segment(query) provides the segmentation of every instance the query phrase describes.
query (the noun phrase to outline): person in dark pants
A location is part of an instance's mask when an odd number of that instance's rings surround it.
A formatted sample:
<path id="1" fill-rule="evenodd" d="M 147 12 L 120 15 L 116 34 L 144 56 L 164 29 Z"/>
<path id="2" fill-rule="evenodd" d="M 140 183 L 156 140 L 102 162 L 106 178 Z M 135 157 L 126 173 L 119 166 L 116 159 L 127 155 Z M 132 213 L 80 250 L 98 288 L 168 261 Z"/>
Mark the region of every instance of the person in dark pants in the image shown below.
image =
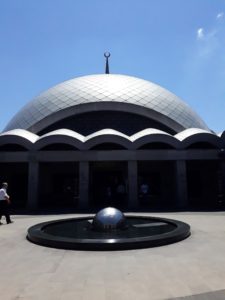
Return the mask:
<path id="1" fill-rule="evenodd" d="M 10 198 L 8 194 L 7 193 L 8 184 L 5 182 L 3 183 L 2 184 L 2 188 L 0 190 L 0 225 L 2 225 L 1 220 L 2 216 L 4 215 L 6 219 L 7 224 L 13 223 L 12 222 L 9 213 L 9 209 L 8 209 L 10 202 Z"/>

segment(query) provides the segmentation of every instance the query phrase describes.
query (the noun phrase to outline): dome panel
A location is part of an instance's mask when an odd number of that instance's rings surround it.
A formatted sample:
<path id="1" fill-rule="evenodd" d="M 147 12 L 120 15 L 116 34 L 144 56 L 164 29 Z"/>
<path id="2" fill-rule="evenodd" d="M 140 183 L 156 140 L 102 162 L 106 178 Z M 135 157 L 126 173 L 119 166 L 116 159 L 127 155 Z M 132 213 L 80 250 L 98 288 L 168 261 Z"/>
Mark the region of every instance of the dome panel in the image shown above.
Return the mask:
<path id="1" fill-rule="evenodd" d="M 151 82 L 137 78 L 123 75 L 111 74 L 100 74 L 81 77 L 66 81 L 51 88 L 34 99 L 21 109 L 12 119 L 5 128 L 6 131 L 18 128 L 24 129 L 32 131 L 33 126 L 44 119 L 50 117 L 57 112 L 83 104 L 92 103 L 106 102 L 114 103 L 112 102 L 133 104 L 141 107 L 155 111 L 177 123 L 184 129 L 194 127 L 209 130 L 207 126 L 201 118 L 185 103 L 175 95 L 163 88 Z"/>

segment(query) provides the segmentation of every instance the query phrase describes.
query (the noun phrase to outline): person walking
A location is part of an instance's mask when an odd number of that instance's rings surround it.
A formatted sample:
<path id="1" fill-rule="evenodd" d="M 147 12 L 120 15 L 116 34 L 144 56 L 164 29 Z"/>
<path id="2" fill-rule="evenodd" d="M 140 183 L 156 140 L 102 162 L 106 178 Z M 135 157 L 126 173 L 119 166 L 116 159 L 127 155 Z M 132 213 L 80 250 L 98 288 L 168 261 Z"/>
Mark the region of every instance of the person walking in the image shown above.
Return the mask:
<path id="1" fill-rule="evenodd" d="M 2 188 L 0 190 L 0 225 L 2 225 L 1 220 L 2 216 L 4 215 L 6 219 L 7 224 L 14 223 L 11 220 L 9 213 L 9 209 L 8 209 L 10 202 L 10 198 L 8 194 L 7 193 L 8 183 L 4 182 L 3 184 L 2 182 Z"/>

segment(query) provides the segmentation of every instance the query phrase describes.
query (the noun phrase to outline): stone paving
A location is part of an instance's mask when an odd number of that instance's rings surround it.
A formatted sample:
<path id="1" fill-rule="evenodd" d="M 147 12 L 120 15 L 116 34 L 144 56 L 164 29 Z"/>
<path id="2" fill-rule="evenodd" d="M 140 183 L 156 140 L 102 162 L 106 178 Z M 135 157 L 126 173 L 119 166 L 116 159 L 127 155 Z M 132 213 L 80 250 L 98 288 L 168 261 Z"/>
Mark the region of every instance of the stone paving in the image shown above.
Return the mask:
<path id="1" fill-rule="evenodd" d="M 161 247 L 138 250 L 107 252 L 78 251 L 53 249 L 35 245 L 26 240 L 26 232 L 29 227 L 37 223 L 55 219 L 71 217 L 76 215 L 12 216 L 13 224 L 0 226 L 0 247 L 1 251 L 0 260 L 0 300 L 7 300 L 60 300 L 81 300 L 116 300 L 156 300 L 160 299 L 207 300 L 221 300 L 225 298 L 225 212 L 199 213 L 181 213 L 151 214 L 180 220 L 189 223 L 192 229 L 192 235 L 187 239 L 178 243 Z"/>

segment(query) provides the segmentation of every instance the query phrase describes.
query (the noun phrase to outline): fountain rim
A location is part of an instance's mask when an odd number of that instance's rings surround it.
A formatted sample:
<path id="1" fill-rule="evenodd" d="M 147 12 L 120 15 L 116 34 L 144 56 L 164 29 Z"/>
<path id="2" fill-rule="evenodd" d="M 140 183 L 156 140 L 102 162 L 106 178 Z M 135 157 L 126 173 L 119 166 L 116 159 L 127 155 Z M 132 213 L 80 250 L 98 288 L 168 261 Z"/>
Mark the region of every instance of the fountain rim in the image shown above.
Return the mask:
<path id="1" fill-rule="evenodd" d="M 191 234 L 190 225 L 181 221 L 159 217 L 133 215 L 129 215 L 125 218 L 147 219 L 152 220 L 159 222 L 164 222 L 176 226 L 174 230 L 168 232 L 155 235 L 141 237 L 110 239 L 111 238 L 103 239 L 72 238 L 70 237 L 54 236 L 43 231 L 45 227 L 55 224 L 64 223 L 74 221 L 80 221 L 93 219 L 93 216 L 79 217 L 65 219 L 55 220 L 39 223 L 30 227 L 27 232 L 27 239 L 31 242 L 43 246 L 61 249 L 72 250 L 98 250 L 96 251 L 126 250 L 155 247 L 160 246 L 171 244 L 185 239 Z"/>

